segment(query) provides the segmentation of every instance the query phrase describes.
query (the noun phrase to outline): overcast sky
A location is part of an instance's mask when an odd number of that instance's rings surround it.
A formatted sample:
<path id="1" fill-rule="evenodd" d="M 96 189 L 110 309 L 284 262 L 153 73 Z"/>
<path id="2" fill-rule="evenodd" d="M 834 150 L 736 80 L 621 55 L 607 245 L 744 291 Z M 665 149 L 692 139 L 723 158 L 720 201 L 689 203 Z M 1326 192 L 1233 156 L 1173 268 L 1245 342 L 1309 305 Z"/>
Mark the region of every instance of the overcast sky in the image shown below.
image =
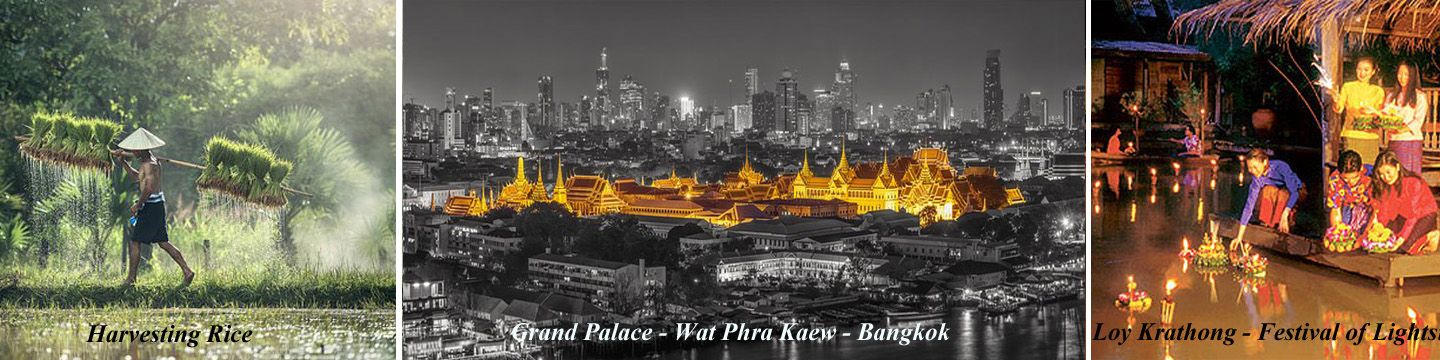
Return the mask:
<path id="1" fill-rule="evenodd" d="M 797 71 L 802 91 L 827 88 L 842 58 L 848 59 L 856 76 L 858 103 L 914 104 L 917 92 L 950 84 L 959 113 L 967 114 L 980 104 L 983 68 L 987 49 L 1000 49 L 1007 110 L 1012 109 L 1021 92 L 1040 91 L 1053 102 L 1062 101 L 1061 90 L 1083 84 L 1085 73 L 1085 3 L 1080 0 L 1052 1 L 825 1 L 784 0 L 768 1 L 551 1 L 410 1 L 405 1 L 403 11 L 403 97 L 432 106 L 443 106 L 444 88 L 455 87 L 458 93 L 480 95 L 484 87 L 494 88 L 497 102 L 511 100 L 535 102 L 539 75 L 553 76 L 556 102 L 578 102 L 582 95 L 593 95 L 601 48 L 608 47 L 612 99 L 618 100 L 619 81 L 629 74 L 646 86 L 646 93 L 657 91 L 675 98 L 689 95 L 698 105 L 743 103 L 743 73 L 748 66 L 759 68 L 761 89 L 772 90 L 785 67 Z"/>

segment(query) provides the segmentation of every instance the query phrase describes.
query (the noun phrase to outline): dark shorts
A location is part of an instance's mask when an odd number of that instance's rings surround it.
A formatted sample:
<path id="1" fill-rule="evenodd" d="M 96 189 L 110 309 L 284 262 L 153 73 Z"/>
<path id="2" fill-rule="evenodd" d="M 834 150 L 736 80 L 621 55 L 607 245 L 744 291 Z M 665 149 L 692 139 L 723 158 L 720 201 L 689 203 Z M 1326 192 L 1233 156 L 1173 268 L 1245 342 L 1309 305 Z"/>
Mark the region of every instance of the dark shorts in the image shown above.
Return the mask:
<path id="1" fill-rule="evenodd" d="M 136 215 L 137 221 L 132 232 L 131 239 L 133 241 L 143 243 L 152 243 L 169 242 L 168 236 L 166 218 L 166 212 L 164 202 L 148 202 L 143 204 L 141 208 Z"/>

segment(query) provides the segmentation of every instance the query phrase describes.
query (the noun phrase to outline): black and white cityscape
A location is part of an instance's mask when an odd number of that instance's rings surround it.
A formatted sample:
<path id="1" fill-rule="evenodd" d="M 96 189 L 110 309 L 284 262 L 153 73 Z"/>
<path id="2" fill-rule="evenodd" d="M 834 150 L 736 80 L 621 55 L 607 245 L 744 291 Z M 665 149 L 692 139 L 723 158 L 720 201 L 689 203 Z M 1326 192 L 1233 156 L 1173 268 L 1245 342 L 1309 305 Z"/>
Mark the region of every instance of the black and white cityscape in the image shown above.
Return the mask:
<path id="1" fill-rule="evenodd" d="M 581 359 L 586 358 L 881 358 L 903 353 L 920 358 L 1078 358 L 1083 357 L 1085 200 L 1085 2 L 1076 1 L 810 1 L 748 2 L 654 1 L 549 1 L 523 2 L 406 1 L 403 16 L 403 350 L 407 358 Z M 840 336 L 824 341 L 689 341 L 663 337 L 652 341 L 522 341 L 510 335 L 518 329 L 565 329 L 580 323 L 627 329 L 670 329 L 680 322 L 771 328 L 797 324 L 849 334 L 859 328 L 936 329 L 949 333 L 946 339 L 895 344 Z"/>

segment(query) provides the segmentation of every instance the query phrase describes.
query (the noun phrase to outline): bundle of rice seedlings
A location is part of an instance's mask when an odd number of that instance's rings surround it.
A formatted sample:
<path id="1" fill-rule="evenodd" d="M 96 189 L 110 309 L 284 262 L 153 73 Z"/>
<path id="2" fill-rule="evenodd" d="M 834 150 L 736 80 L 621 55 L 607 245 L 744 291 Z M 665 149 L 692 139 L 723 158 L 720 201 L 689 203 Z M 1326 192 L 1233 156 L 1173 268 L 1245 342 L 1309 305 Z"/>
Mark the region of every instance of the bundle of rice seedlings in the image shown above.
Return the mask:
<path id="1" fill-rule="evenodd" d="M 28 156 L 38 160 L 72 168 L 110 170 L 113 166 L 109 147 L 116 141 L 124 127 L 111 121 L 96 118 L 78 117 L 69 113 L 54 113 L 42 111 L 32 115 L 29 138 L 20 144 L 21 151 Z"/>
<path id="2" fill-rule="evenodd" d="M 270 207 L 278 207 L 286 204 L 285 191 L 282 184 L 293 168 L 291 163 L 276 157 L 266 148 L 256 145 L 237 142 L 218 136 L 209 140 L 206 146 L 205 157 L 206 164 L 197 181 L 197 187 L 247 202 Z"/>

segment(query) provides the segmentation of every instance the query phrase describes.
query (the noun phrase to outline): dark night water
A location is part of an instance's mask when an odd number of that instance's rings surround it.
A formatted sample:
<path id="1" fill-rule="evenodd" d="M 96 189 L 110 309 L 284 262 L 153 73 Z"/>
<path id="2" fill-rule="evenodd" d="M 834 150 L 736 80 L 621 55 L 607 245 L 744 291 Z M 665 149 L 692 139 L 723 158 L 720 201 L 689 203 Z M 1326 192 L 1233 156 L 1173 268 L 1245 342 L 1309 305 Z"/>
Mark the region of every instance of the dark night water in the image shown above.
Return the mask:
<path id="1" fill-rule="evenodd" d="M 1410 324 L 1407 308 L 1415 308 L 1419 323 L 1435 326 L 1440 308 L 1440 278 L 1408 280 L 1404 289 L 1384 289 L 1374 280 L 1262 251 L 1271 261 L 1266 277 L 1257 279 L 1226 269 L 1214 272 L 1200 271 L 1192 264 L 1187 266 L 1177 257 L 1184 236 L 1196 247 L 1207 227 L 1199 217 L 1215 211 L 1236 216 L 1244 200 L 1245 188 L 1238 177 L 1238 163 L 1230 160 L 1213 169 L 1208 164 L 1184 169 L 1178 177 L 1167 164 L 1160 164 L 1152 187 L 1148 165 L 1124 167 L 1097 167 L 1094 171 L 1093 245 L 1091 297 L 1094 306 L 1090 327 L 1123 328 L 1132 322 L 1137 330 L 1146 322 L 1160 322 L 1165 280 L 1176 279 L 1174 322 L 1181 325 L 1191 323 L 1198 328 L 1237 328 L 1233 345 L 1202 341 L 1130 341 L 1118 346 L 1115 341 L 1093 341 L 1093 350 L 1097 359 L 1204 359 L 1240 357 L 1370 359 L 1431 358 L 1437 342 L 1420 342 L 1416 348 L 1379 341 L 1363 341 L 1356 346 L 1342 341 L 1257 341 L 1263 322 L 1290 328 L 1306 325 L 1328 329 L 1338 322 L 1347 329 L 1363 323 Z M 1322 226 L 1318 161 L 1291 161 L 1312 192 L 1299 207 L 1304 211 L 1295 232 L 1316 237 Z M 1117 309 L 1112 303 L 1118 293 L 1125 291 L 1126 277 L 1133 275 L 1140 289 L 1148 291 L 1156 301 L 1148 311 L 1134 314 Z"/>
<path id="2" fill-rule="evenodd" d="M 796 342 L 774 341 L 752 342 L 725 342 L 693 349 L 670 351 L 660 354 L 661 359 L 685 360 L 804 359 L 894 359 L 900 355 L 906 360 L 939 359 L 1079 359 L 1083 348 L 1083 330 L 1080 326 L 1084 315 L 1083 301 L 1073 300 L 1042 306 L 1027 306 L 1003 318 L 986 317 L 983 312 L 971 309 L 954 308 L 945 319 L 950 329 L 950 339 L 946 341 L 913 341 L 904 347 L 894 342 L 857 341 L 852 338 L 840 337 L 830 342 Z M 557 357 L 563 359 L 583 358 L 577 354 Z M 855 332 L 856 328 L 840 328 L 841 332 Z M 641 349 L 640 354 L 649 352 Z"/>

